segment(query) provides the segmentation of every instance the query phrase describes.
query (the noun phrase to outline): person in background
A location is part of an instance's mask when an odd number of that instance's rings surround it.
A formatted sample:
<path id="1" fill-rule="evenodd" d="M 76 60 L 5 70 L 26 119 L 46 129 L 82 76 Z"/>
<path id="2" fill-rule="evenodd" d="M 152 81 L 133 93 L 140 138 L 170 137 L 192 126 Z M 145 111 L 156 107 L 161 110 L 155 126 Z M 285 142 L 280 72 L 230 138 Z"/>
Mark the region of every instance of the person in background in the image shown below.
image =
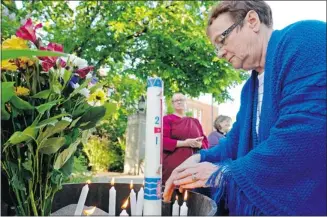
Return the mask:
<path id="1" fill-rule="evenodd" d="M 225 199 L 229 215 L 236 216 L 252 215 L 283 216 L 326 216 L 326 101 L 326 22 L 312 20 L 298 21 L 280 30 L 273 30 L 273 18 L 271 9 L 265 1 L 255 0 L 239 1 L 221 0 L 213 10 L 208 21 L 207 34 L 211 42 L 215 46 L 217 56 L 231 63 L 235 69 L 252 70 L 252 74 L 242 88 L 240 108 L 232 128 L 225 138 L 220 140 L 220 144 L 207 150 L 201 150 L 192 156 L 175 169 L 165 184 L 164 201 L 170 201 L 175 188 L 186 189 L 192 189 L 202 187 L 209 187 L 213 188 L 212 198 L 218 203 Z"/>
<path id="2" fill-rule="evenodd" d="M 172 102 L 174 110 L 174 113 L 163 117 L 163 166 L 162 170 L 163 178 L 163 185 L 171 174 L 171 172 L 185 160 L 201 149 L 208 149 L 208 142 L 206 136 L 204 135 L 202 127 L 199 121 L 195 118 L 185 116 L 185 112 L 186 100 L 184 95 L 180 93 L 175 93 L 172 98 Z"/>
<path id="3" fill-rule="evenodd" d="M 230 129 L 231 124 L 232 120 L 229 116 L 220 115 L 215 119 L 214 123 L 214 127 L 216 130 L 210 133 L 208 137 L 209 147 L 209 148 L 214 147 L 214 146 L 219 144 L 219 140 L 226 137 L 225 135 L 227 134 Z"/>

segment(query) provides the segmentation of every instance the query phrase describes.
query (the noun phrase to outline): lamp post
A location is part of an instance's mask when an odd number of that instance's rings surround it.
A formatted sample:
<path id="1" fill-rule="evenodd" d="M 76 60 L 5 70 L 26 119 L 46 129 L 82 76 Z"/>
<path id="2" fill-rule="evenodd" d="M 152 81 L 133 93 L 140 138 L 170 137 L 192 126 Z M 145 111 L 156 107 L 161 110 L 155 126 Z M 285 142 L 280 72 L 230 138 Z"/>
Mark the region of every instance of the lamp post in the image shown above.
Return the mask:
<path id="1" fill-rule="evenodd" d="M 142 113 L 146 112 L 145 111 L 146 103 L 145 105 L 146 100 L 145 102 L 145 97 L 142 95 L 138 102 L 138 112 Z"/>

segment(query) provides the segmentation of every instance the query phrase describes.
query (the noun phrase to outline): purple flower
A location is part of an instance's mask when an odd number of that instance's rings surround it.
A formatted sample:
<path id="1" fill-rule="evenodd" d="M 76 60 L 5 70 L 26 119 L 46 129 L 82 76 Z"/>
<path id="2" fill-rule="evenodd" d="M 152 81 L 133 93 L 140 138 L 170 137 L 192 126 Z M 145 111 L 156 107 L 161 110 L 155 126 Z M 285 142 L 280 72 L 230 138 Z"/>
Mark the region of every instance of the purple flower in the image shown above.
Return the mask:
<path id="1" fill-rule="evenodd" d="M 74 75 L 71 79 L 69 83 L 71 86 L 72 87 L 75 89 L 76 87 L 77 84 L 78 86 L 79 76 L 78 75 Z"/>

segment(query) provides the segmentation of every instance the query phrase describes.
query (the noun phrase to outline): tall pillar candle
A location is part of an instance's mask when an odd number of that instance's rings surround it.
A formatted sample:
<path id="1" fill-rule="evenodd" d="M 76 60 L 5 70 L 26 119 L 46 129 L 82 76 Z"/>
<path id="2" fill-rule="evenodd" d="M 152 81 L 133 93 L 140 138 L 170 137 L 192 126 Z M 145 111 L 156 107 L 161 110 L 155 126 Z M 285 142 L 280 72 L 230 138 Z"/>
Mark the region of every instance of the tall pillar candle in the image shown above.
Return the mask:
<path id="1" fill-rule="evenodd" d="M 146 124 L 145 165 L 145 175 L 144 198 L 144 204 L 143 215 L 161 215 L 161 187 L 162 175 L 161 171 L 162 161 L 162 112 L 163 86 L 163 81 L 159 78 L 147 78 L 147 91 Z"/>

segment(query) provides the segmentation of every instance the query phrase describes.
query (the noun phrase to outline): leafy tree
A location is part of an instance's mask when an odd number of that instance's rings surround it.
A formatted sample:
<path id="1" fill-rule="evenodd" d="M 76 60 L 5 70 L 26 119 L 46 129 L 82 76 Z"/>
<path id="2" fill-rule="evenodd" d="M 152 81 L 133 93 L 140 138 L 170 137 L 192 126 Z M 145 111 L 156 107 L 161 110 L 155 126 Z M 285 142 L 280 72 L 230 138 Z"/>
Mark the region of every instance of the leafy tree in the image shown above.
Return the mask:
<path id="1" fill-rule="evenodd" d="M 173 92 L 178 91 L 195 97 L 202 93 L 211 93 L 218 102 L 231 98 L 226 89 L 240 83 L 246 78 L 246 74 L 232 69 L 226 62 L 215 57 L 212 46 L 204 33 L 208 11 L 215 1 L 92 1 L 80 1 L 74 12 L 69 6 L 68 1 L 23 1 L 23 8 L 17 11 L 17 17 L 31 16 L 45 24 L 49 40 L 54 39 L 64 45 L 65 52 L 74 53 L 88 60 L 97 67 L 106 66 L 110 68 L 110 73 L 133 74 L 144 82 L 148 76 L 160 76 L 165 82 L 165 95 L 170 97 Z"/>

